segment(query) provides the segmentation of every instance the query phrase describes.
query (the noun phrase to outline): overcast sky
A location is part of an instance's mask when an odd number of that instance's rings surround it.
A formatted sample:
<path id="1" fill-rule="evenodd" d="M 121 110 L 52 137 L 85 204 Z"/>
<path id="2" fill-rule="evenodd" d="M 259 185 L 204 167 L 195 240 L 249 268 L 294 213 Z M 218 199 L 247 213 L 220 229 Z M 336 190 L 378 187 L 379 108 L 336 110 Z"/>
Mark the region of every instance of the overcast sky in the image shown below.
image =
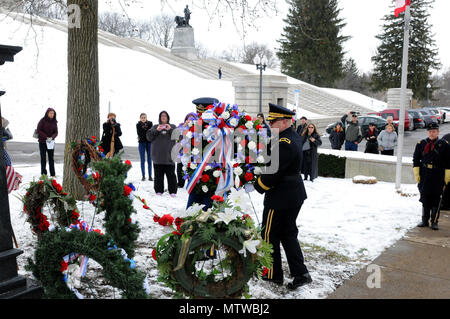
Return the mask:
<path id="1" fill-rule="evenodd" d="M 241 36 L 237 33 L 230 14 L 226 15 L 219 20 L 217 16 L 212 22 L 206 11 L 192 6 L 192 0 L 168 0 L 169 5 L 161 6 L 161 0 L 132 0 L 137 3 L 125 9 L 131 18 L 146 18 L 163 13 L 182 16 L 185 5 L 189 5 L 192 12 L 191 23 L 195 31 L 195 39 L 200 42 L 211 51 L 219 53 L 233 46 L 240 46 L 243 42 Z M 367 72 L 373 68 L 371 60 L 379 41 L 374 37 L 381 32 L 381 18 L 390 11 L 391 0 L 339 0 L 339 5 L 342 10 L 341 15 L 347 24 L 343 31 L 343 35 L 347 35 L 352 37 L 344 46 L 348 57 L 353 57 L 362 71 Z M 278 15 L 272 12 L 270 16 L 259 19 L 255 23 L 258 29 L 248 28 L 245 39 L 247 43 L 254 41 L 267 44 L 274 49 L 278 47 L 277 40 L 281 38 L 284 23 L 282 20 L 286 17 L 288 6 L 284 0 L 277 0 Z M 448 16 L 450 9 L 450 0 L 435 0 L 434 7 L 431 12 L 431 21 L 439 53 L 439 58 L 443 65 L 443 69 L 450 68 L 450 43 L 449 39 L 450 23 Z M 117 0 L 100 0 L 100 11 L 106 10 L 111 11 L 121 11 L 120 6 L 112 7 L 109 3 L 117 3 Z"/>

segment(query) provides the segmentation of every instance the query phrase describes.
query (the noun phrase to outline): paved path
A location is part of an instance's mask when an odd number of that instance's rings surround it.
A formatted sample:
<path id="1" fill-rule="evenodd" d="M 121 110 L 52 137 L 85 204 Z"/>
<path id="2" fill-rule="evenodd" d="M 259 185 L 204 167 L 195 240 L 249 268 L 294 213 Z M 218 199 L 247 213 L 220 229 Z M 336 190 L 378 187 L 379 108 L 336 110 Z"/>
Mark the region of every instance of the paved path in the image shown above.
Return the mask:
<path id="1" fill-rule="evenodd" d="M 450 211 L 442 211 L 439 223 L 440 231 L 434 231 L 429 228 L 414 228 L 401 240 L 380 255 L 371 263 L 381 267 L 381 287 L 369 289 L 367 285 L 368 278 L 375 272 L 367 272 L 367 267 L 345 282 L 328 297 L 332 299 L 450 299 Z"/>

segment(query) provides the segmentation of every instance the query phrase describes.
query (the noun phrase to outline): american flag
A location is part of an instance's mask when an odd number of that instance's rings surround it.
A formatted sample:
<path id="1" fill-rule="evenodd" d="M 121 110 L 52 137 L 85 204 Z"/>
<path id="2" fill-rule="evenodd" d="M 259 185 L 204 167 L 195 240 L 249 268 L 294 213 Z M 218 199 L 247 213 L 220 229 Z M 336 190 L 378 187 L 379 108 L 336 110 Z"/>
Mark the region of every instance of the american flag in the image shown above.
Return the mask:
<path id="1" fill-rule="evenodd" d="M 10 193 L 14 190 L 16 190 L 18 189 L 20 184 L 22 181 L 22 176 L 18 173 L 16 172 L 12 166 L 6 166 L 6 175 L 7 183 L 8 193 Z"/>

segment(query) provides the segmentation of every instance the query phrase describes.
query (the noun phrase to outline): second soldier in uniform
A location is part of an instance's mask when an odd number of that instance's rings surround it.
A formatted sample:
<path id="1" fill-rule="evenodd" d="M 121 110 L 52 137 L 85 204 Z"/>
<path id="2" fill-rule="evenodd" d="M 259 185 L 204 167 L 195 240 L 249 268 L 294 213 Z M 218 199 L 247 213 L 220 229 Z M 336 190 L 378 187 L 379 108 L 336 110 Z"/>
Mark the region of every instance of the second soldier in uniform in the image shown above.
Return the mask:
<path id="1" fill-rule="evenodd" d="M 280 244 L 283 245 L 291 274 L 295 279 L 287 285 L 289 289 L 294 289 L 313 281 L 304 262 L 304 258 L 298 240 L 298 230 L 296 222 L 301 206 L 307 197 L 300 171 L 302 162 L 302 145 L 300 137 L 291 126 L 294 112 L 280 106 L 269 104 L 270 111 L 267 119 L 271 128 L 279 130 L 279 143 L 272 148 L 272 158 L 278 149 L 279 157 L 279 167 L 277 172 L 273 174 L 264 174 L 260 176 L 255 184 L 255 189 L 260 193 L 265 193 L 264 204 L 262 238 L 273 245 L 273 265 L 262 279 L 281 285 L 283 281 L 283 274 L 281 258 Z"/>
<path id="2" fill-rule="evenodd" d="M 423 205 L 422 214 L 422 222 L 417 226 L 422 227 L 428 227 L 431 218 L 431 228 L 438 231 L 438 225 L 440 205 L 440 201 L 444 188 L 450 181 L 450 147 L 448 141 L 439 139 L 439 126 L 435 123 L 431 123 L 428 128 L 428 138 L 420 141 L 416 146 L 413 158 L 414 174 L 420 193 L 420 201 Z"/>

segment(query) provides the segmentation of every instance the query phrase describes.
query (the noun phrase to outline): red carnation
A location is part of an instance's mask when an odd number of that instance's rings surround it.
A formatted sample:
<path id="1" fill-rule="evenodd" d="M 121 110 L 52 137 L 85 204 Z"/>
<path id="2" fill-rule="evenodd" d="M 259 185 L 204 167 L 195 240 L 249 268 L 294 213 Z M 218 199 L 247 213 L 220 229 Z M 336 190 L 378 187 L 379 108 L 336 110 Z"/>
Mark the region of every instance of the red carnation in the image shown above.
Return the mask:
<path id="1" fill-rule="evenodd" d="M 174 218 L 169 214 L 165 214 L 167 215 L 163 215 L 159 220 L 159 224 L 162 226 L 171 226 L 173 224 Z"/>
<path id="2" fill-rule="evenodd" d="M 262 272 L 262 276 L 265 276 L 269 271 L 269 269 L 265 267 L 264 267 Z"/>
<path id="3" fill-rule="evenodd" d="M 201 180 L 203 183 L 207 183 L 208 182 L 210 178 L 207 174 L 203 174 L 201 178 Z"/>
<path id="4" fill-rule="evenodd" d="M 233 168 L 235 168 L 239 166 L 240 164 L 239 163 L 235 163 L 233 166 Z"/>
<path id="5" fill-rule="evenodd" d="M 246 121 L 251 121 L 252 119 L 253 118 L 249 115 L 246 115 L 245 118 Z"/>
<path id="6" fill-rule="evenodd" d="M 248 182 L 250 181 L 253 180 L 253 174 L 249 172 L 247 172 L 246 174 L 245 172 L 244 179 Z"/>
<path id="7" fill-rule="evenodd" d="M 125 164 L 131 166 L 132 165 L 130 161 L 128 159 L 127 161 L 126 159 Z"/>
<path id="8" fill-rule="evenodd" d="M 178 217 L 177 217 L 174 222 L 177 227 L 180 226 L 182 225 L 180 224 L 182 224 L 184 220 L 182 218 Z"/>
<path id="9" fill-rule="evenodd" d="M 158 222 L 160 219 L 161 218 L 157 215 L 153 215 L 155 216 L 153 218 L 154 222 L 158 223 Z"/>
<path id="10" fill-rule="evenodd" d="M 92 139 L 95 140 L 96 140 L 96 136 L 92 136 Z"/>
<path id="11" fill-rule="evenodd" d="M 97 197 L 95 196 L 97 195 L 91 195 L 93 194 L 89 195 L 89 201 L 91 202 L 95 201 Z"/>
<path id="12" fill-rule="evenodd" d="M 143 208 L 149 210 L 150 209 L 149 206 L 148 207 L 145 203 L 143 206 Z"/>
<path id="13" fill-rule="evenodd" d="M 259 130 L 263 128 L 262 126 L 258 124 L 258 126 L 257 124 L 255 128 L 257 129 L 255 130 Z"/>
<path id="14" fill-rule="evenodd" d="M 60 271 L 63 272 L 68 269 L 68 262 L 63 261 L 62 260 L 60 264 L 61 266 Z"/>
<path id="15" fill-rule="evenodd" d="M 156 262 L 157 258 L 156 255 L 156 251 L 154 248 L 152 251 L 152 257 Z"/>
<path id="16" fill-rule="evenodd" d="M 214 201 L 221 202 L 224 202 L 224 198 L 218 195 L 214 195 L 210 198 Z"/>
<path id="17" fill-rule="evenodd" d="M 72 212 L 72 219 L 78 219 L 80 216 L 78 212 L 74 209 Z"/>
<path id="18" fill-rule="evenodd" d="M 181 236 L 183 234 L 181 232 L 177 231 L 173 231 L 172 233 L 173 235 L 177 235 Z"/>
<path id="19" fill-rule="evenodd" d="M 102 230 L 96 229 L 94 229 L 91 231 L 101 234 L 99 235 L 103 235 L 104 234 L 100 231 Z"/>
<path id="20" fill-rule="evenodd" d="M 127 196 L 128 197 L 132 191 L 132 188 L 127 185 L 124 185 L 124 196 Z"/>

